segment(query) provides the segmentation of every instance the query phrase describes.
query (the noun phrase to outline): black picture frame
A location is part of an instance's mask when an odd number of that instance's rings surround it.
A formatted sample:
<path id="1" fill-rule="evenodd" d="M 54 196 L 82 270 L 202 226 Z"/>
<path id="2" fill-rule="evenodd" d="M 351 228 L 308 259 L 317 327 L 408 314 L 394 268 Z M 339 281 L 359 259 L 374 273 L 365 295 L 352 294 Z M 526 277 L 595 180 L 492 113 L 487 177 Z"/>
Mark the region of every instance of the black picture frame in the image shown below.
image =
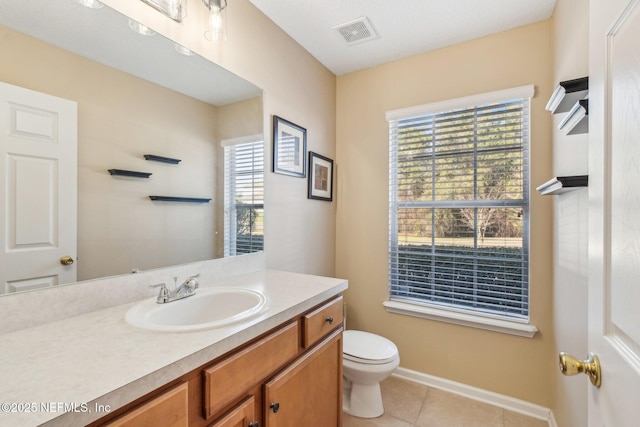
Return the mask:
<path id="1" fill-rule="evenodd" d="M 308 198 L 313 199 L 327 201 L 332 201 L 333 185 L 333 160 L 329 158 L 310 151 L 309 154 L 309 166 L 308 189 Z"/>
<path id="2" fill-rule="evenodd" d="M 278 116 L 273 115 L 273 151 L 272 172 L 303 178 L 306 177 L 306 166 L 307 130 L 304 128 Z"/>

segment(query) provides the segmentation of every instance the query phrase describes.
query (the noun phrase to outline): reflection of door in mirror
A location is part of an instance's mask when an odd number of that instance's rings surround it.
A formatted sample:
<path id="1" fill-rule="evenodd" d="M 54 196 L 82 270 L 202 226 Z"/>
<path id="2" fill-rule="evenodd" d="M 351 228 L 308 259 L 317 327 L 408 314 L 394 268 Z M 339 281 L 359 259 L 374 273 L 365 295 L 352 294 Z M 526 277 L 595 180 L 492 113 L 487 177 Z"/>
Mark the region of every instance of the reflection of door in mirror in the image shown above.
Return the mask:
<path id="1" fill-rule="evenodd" d="M 5 165 L 0 176 L 0 210 L 5 221 L 0 228 L 0 240 L 3 244 L 0 253 L 0 294 L 46 287 L 76 281 L 76 269 L 72 262 L 76 256 L 76 209 L 77 105 L 71 101 L 0 82 L 0 148 L 1 164 Z M 67 256 L 66 266 L 59 260 Z"/>

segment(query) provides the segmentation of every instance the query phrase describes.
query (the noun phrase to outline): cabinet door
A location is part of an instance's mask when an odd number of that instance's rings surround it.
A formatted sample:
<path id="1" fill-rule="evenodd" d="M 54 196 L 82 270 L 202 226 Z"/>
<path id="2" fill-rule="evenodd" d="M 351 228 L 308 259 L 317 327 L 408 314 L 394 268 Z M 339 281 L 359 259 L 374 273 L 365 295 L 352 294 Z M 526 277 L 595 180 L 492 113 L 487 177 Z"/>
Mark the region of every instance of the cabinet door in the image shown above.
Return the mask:
<path id="1" fill-rule="evenodd" d="M 186 427 L 188 424 L 188 409 L 187 405 L 188 393 L 188 383 L 182 383 L 147 402 L 127 412 L 122 416 L 109 423 L 105 424 L 105 427 L 130 427 L 153 426 L 178 427 Z"/>
<path id="2" fill-rule="evenodd" d="M 298 352 L 299 334 L 298 322 L 293 322 L 244 349 L 203 370 L 204 382 L 204 405 L 205 415 L 207 419 L 215 415 L 229 404 L 245 395 L 247 390 L 261 383 L 272 374 L 287 363 L 295 358 Z"/>
<path id="3" fill-rule="evenodd" d="M 238 405 L 227 415 L 218 421 L 210 425 L 209 427 L 252 427 L 257 425 L 255 414 L 255 400 L 253 395 Z"/>
<path id="4" fill-rule="evenodd" d="M 342 327 L 288 367 L 265 385 L 265 427 L 271 427 L 332 426 L 341 425 L 342 404 Z"/>

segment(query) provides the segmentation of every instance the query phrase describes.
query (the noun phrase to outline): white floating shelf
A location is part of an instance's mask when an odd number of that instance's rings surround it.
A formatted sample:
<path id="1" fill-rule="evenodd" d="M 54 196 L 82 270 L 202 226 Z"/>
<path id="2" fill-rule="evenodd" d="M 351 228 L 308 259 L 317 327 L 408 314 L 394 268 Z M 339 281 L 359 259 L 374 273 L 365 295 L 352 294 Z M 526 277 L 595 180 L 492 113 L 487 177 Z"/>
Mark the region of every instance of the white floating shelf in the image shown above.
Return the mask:
<path id="1" fill-rule="evenodd" d="M 553 114 L 561 113 L 569 111 L 575 104 L 578 100 L 585 98 L 588 94 L 588 77 L 584 77 L 582 78 L 574 79 L 561 82 L 555 90 L 545 108 Z"/>
<path id="2" fill-rule="evenodd" d="M 560 130 L 564 130 L 569 135 L 588 133 L 588 97 L 587 99 L 583 99 L 576 102 L 567 115 L 558 126 Z"/>
<path id="3" fill-rule="evenodd" d="M 543 195 L 552 195 L 565 193 L 565 192 L 588 186 L 588 175 L 580 175 L 578 176 L 555 177 L 535 189 Z"/>

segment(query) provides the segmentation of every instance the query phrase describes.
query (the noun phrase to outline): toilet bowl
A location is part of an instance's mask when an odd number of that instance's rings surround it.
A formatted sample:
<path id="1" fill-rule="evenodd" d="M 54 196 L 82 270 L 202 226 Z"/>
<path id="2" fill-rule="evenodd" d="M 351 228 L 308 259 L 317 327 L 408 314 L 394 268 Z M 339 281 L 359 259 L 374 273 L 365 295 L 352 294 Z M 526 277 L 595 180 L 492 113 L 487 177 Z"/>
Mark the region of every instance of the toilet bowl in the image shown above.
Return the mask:
<path id="1" fill-rule="evenodd" d="M 343 332 L 343 411 L 350 415 L 363 418 L 372 418 L 380 416 L 384 413 L 380 388 L 380 382 L 388 377 L 399 365 L 399 356 L 397 348 L 394 343 L 383 337 L 368 332 L 353 330 L 348 330 Z"/>

